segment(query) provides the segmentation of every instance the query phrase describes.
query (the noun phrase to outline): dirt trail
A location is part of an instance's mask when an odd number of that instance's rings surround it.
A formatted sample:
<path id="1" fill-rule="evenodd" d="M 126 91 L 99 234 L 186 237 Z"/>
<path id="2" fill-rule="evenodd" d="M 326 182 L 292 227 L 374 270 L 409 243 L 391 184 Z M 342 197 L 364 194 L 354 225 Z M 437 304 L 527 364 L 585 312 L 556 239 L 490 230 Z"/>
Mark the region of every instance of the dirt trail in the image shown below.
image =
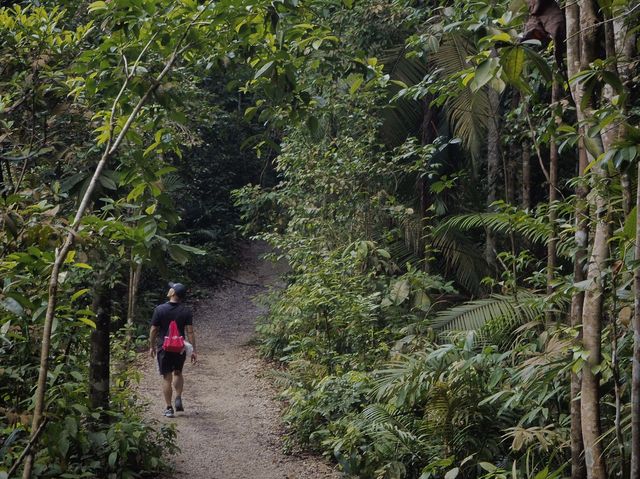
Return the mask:
<path id="1" fill-rule="evenodd" d="M 174 460 L 176 467 L 175 478 L 206 479 L 260 479 L 304 478 L 315 479 L 340 477 L 321 458 L 283 455 L 279 404 L 274 399 L 275 392 L 262 376 L 264 365 L 258 357 L 254 347 L 248 345 L 254 334 L 256 318 L 265 311 L 253 301 L 254 297 L 268 288 L 278 287 L 281 268 L 260 258 L 268 250 L 263 243 L 253 243 L 245 250 L 241 267 L 234 277 L 237 282 L 228 281 L 219 289 L 214 290 L 194 308 L 194 322 L 199 356 L 197 365 L 185 364 L 184 413 L 177 413 L 175 419 L 160 419 L 164 421 L 175 421 L 178 427 L 178 444 L 182 451 Z M 161 394 L 161 383 L 153 362 L 149 359 L 145 364 L 139 393 L 150 403 L 149 416 L 159 419 L 165 406 Z M 245 285 L 238 282 L 260 285 L 259 287 Z"/>

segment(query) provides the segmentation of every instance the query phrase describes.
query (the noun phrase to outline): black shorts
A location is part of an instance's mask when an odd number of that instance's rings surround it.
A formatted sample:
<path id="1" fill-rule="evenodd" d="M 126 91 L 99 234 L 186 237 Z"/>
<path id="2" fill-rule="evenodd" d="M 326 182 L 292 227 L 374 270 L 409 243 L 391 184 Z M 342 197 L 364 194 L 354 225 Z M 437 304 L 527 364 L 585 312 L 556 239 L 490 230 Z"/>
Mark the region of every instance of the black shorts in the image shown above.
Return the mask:
<path id="1" fill-rule="evenodd" d="M 186 358 L 186 353 L 175 353 L 167 352 L 161 348 L 157 352 L 157 357 L 159 369 L 160 374 L 163 376 L 174 371 L 181 372 Z"/>

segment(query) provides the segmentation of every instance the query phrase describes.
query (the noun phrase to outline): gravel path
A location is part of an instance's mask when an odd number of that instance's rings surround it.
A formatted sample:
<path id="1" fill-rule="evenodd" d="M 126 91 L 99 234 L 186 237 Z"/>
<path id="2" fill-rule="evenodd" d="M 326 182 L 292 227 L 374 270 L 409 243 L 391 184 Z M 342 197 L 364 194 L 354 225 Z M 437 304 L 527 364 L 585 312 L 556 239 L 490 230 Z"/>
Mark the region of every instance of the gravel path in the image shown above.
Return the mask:
<path id="1" fill-rule="evenodd" d="M 185 364 L 184 413 L 178 413 L 175 419 L 160 419 L 164 421 L 175 421 L 178 427 L 178 442 L 181 452 L 174 460 L 176 467 L 175 478 L 206 479 L 247 479 L 251 478 L 272 479 L 319 479 L 340 477 L 321 458 L 310 456 L 290 456 L 282 453 L 282 425 L 280 419 L 280 406 L 274 399 L 275 392 L 263 375 L 266 367 L 257 355 L 254 347 L 248 345 L 254 334 L 256 317 L 264 313 L 264 309 L 253 302 L 254 297 L 268 288 L 278 287 L 282 268 L 260 258 L 268 250 L 264 244 L 256 242 L 245 249 L 241 267 L 234 277 L 235 281 L 227 281 L 220 289 L 212 290 L 209 296 L 198 303 L 194 313 L 194 325 L 199 353 L 198 364 Z M 164 402 L 161 395 L 161 382 L 152 360 L 147 360 L 144 366 L 139 392 L 150 403 L 149 416 L 158 418 L 164 409 Z M 261 285 L 260 287 L 243 285 L 238 282 Z"/>

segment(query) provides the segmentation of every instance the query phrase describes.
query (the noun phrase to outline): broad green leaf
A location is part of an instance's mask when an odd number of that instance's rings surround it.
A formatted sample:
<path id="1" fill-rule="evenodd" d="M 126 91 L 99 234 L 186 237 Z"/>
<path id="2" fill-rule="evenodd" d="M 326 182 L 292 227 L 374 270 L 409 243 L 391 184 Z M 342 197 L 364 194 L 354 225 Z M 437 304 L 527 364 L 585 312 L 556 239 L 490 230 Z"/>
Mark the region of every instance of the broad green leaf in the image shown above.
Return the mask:
<path id="1" fill-rule="evenodd" d="M 107 9 L 107 3 L 104 1 L 96 1 L 89 4 L 88 9 L 89 12 L 93 12 Z"/>
<path id="2" fill-rule="evenodd" d="M 86 317 L 78 317 L 78 321 L 79 321 L 89 326 L 94 329 L 96 328 L 96 325 L 94 321 Z"/>
<path id="3" fill-rule="evenodd" d="M 270 73 L 274 66 L 274 61 L 270 61 L 266 63 L 254 74 L 254 79 L 257 79 Z"/>
<path id="4" fill-rule="evenodd" d="M 73 266 L 78 268 L 91 270 L 93 269 L 92 266 L 89 265 L 85 263 L 79 262 L 77 262 L 73 264 Z"/>
<path id="5" fill-rule="evenodd" d="M 17 316 L 21 316 L 24 312 L 24 308 L 19 304 L 19 302 L 12 298 L 8 297 L 1 301 L 0 302 L 0 306 L 7 311 Z"/>
<path id="6" fill-rule="evenodd" d="M 502 57 L 501 60 L 503 71 L 508 82 L 514 84 L 520 82 L 524 66 L 525 53 L 523 47 L 510 47 Z"/>
<path id="7" fill-rule="evenodd" d="M 471 87 L 473 91 L 479 90 L 491 80 L 493 76 L 492 63 L 489 58 L 481 63 L 476 69 L 474 78 L 471 84 Z"/>
<path id="8" fill-rule="evenodd" d="M 349 90 L 352 95 L 357 91 L 362 84 L 364 80 L 364 78 L 360 75 L 355 75 L 351 77 L 351 81 L 350 88 Z"/>
<path id="9" fill-rule="evenodd" d="M 144 192 L 146 188 L 146 184 L 144 183 L 140 183 L 134 187 L 127 197 L 127 201 L 134 201 L 138 199 Z"/>
<path id="10" fill-rule="evenodd" d="M 98 179 L 101 185 L 105 188 L 111 190 L 116 190 L 117 186 L 115 182 L 110 178 L 104 175 L 101 175 Z"/>
<path id="11" fill-rule="evenodd" d="M 176 245 L 171 244 L 168 248 L 168 251 L 171 257 L 178 263 L 182 265 L 186 264 L 187 260 L 188 262 L 188 257 L 183 250 Z"/>
<path id="12" fill-rule="evenodd" d="M 398 305 L 405 301 L 408 297 L 410 292 L 410 286 L 408 280 L 398 280 L 393 283 L 389 295 L 390 300 L 396 305 Z"/>
<path id="13" fill-rule="evenodd" d="M 631 241 L 635 239 L 636 234 L 637 216 L 637 206 L 634 206 L 625 220 L 623 231 L 624 236 L 626 239 Z"/>
<path id="14" fill-rule="evenodd" d="M 512 40 L 510 35 L 506 32 L 501 32 L 492 36 L 488 39 L 494 42 L 509 42 L 509 44 Z"/>
<path id="15" fill-rule="evenodd" d="M 11 322 L 10 320 L 6 322 L 0 328 L 0 335 L 5 336 L 6 336 L 11 326 Z"/>
<path id="16" fill-rule="evenodd" d="M 447 472 L 444 477 L 444 479 L 454 479 L 458 476 L 459 472 L 459 469 L 460 468 L 456 467 Z"/>
<path id="17" fill-rule="evenodd" d="M 492 473 L 496 471 L 497 469 L 498 468 L 494 465 L 490 463 L 486 462 L 479 462 L 478 464 L 480 467 L 488 472 Z"/>
<path id="18" fill-rule="evenodd" d="M 90 291 L 88 288 L 86 288 L 78 291 L 71 296 L 70 301 L 73 302 L 77 300 L 79 298 L 83 296 Z"/>

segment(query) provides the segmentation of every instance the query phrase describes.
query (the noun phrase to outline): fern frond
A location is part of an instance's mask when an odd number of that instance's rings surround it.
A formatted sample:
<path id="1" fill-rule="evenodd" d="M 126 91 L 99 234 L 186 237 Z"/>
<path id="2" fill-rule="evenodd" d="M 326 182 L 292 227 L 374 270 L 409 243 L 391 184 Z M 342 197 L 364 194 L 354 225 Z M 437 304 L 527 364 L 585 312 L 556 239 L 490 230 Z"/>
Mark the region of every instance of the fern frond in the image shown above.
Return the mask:
<path id="1" fill-rule="evenodd" d="M 485 228 L 497 233 L 507 234 L 513 232 L 517 233 L 532 242 L 544 243 L 548 240 L 552 233 L 552 229 L 550 225 L 542 219 L 536 216 L 533 216 L 523 210 L 473 213 L 460 215 L 449 218 L 441 223 L 437 228 L 438 232 L 450 229 L 457 229 L 461 231 L 466 231 L 478 228 Z"/>
<path id="2" fill-rule="evenodd" d="M 449 333 L 455 331 L 476 331 L 481 338 L 494 337 L 498 335 L 503 335 L 505 331 L 511 331 L 519 325 L 535 319 L 544 313 L 545 306 L 541 296 L 525 290 L 520 290 L 517 295 L 493 295 L 489 297 L 468 302 L 438 313 L 432 323 L 432 327 L 439 332 L 442 338 L 446 339 Z"/>

